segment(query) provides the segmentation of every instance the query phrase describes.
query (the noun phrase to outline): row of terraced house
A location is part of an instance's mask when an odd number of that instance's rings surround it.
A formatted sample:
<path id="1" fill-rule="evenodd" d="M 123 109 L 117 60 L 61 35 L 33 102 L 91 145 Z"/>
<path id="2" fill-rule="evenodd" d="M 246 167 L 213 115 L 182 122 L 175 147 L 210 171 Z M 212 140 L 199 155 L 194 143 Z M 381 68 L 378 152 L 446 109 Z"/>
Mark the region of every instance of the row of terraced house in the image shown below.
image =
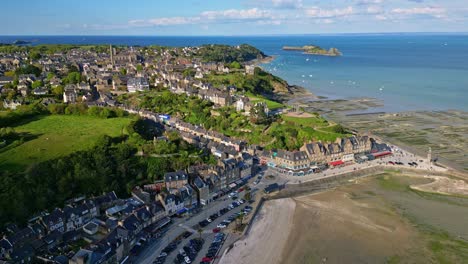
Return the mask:
<path id="1" fill-rule="evenodd" d="M 329 167 L 335 167 L 354 162 L 356 155 L 369 153 L 373 152 L 384 151 L 388 148 L 385 144 L 377 144 L 375 140 L 367 136 L 354 136 L 346 138 L 339 138 L 333 143 L 312 142 L 304 144 L 299 151 L 273 150 L 269 151 L 264 151 L 261 155 L 261 164 L 281 170 L 295 175 L 311 173 Z"/>

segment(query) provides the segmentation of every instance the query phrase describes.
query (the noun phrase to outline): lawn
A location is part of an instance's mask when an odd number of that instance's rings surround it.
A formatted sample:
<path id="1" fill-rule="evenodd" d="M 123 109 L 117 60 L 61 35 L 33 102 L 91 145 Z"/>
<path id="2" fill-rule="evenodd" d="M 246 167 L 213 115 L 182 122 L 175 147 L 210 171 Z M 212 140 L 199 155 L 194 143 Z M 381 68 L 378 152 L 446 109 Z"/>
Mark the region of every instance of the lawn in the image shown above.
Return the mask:
<path id="1" fill-rule="evenodd" d="M 250 101 L 253 103 L 262 102 L 262 101 L 266 103 L 269 109 L 270 110 L 274 110 L 286 107 L 282 104 L 277 102 L 262 98 L 252 98 L 251 96 Z"/>
<path id="2" fill-rule="evenodd" d="M 30 164 L 64 156 L 77 151 L 89 149 L 94 145 L 97 138 L 102 135 L 117 136 L 121 134 L 124 127 L 130 123 L 131 118 L 121 118 L 103 119 L 94 117 L 86 116 L 49 115 L 14 128 L 16 132 L 27 134 L 29 139 L 22 144 L 2 152 L 0 151 L 0 170 L 20 171 L 26 168 Z"/>
<path id="3" fill-rule="evenodd" d="M 321 127 L 328 126 L 328 121 L 320 117 L 294 117 L 290 116 L 282 115 L 282 119 L 287 122 L 292 122 L 298 125 L 313 127 Z"/>
<path id="4" fill-rule="evenodd" d="M 245 94 L 250 100 L 253 103 L 264 101 L 267 105 L 270 110 L 274 110 L 285 107 L 285 105 L 281 104 L 281 103 L 270 100 L 258 95 L 255 95 L 249 92 L 245 93 Z"/>

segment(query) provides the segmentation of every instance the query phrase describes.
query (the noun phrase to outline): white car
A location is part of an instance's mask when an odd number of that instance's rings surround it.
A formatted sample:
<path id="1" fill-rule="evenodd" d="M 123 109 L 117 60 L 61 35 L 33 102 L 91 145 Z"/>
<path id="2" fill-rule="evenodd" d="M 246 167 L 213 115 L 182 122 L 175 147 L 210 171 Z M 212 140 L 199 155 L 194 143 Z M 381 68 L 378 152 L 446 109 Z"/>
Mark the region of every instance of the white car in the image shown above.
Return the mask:
<path id="1" fill-rule="evenodd" d="M 188 264 L 191 263 L 191 261 L 189 257 L 187 256 L 183 259 L 186 261 L 184 262 Z"/>
<path id="2" fill-rule="evenodd" d="M 226 225 L 221 223 L 217 225 L 217 228 L 226 228 Z"/>
<path id="3" fill-rule="evenodd" d="M 227 196 L 230 198 L 235 197 L 233 196 L 237 196 L 237 193 L 236 192 L 232 192 Z"/>
<path id="4" fill-rule="evenodd" d="M 209 218 L 207 218 L 206 221 L 208 221 L 210 223 L 213 221 Z"/>

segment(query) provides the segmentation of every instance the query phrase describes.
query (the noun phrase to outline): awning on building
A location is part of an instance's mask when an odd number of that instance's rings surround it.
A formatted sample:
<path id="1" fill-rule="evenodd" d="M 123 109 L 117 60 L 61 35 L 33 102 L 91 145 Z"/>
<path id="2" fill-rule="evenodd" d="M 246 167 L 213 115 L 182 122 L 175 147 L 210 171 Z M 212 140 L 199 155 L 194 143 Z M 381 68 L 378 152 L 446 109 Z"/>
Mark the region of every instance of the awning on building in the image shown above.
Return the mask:
<path id="1" fill-rule="evenodd" d="M 341 160 L 336 161 L 330 162 L 329 163 L 330 166 L 335 166 L 333 167 L 338 166 L 343 164 L 345 163 Z"/>
<path id="2" fill-rule="evenodd" d="M 389 151 L 383 151 L 385 152 L 373 153 L 372 155 L 377 158 L 377 157 L 381 157 L 385 156 L 390 155 L 393 153 Z"/>
<path id="3" fill-rule="evenodd" d="M 186 208 L 184 208 L 180 209 L 178 212 L 177 210 L 177 214 L 182 214 L 188 211 L 187 210 Z"/>
<path id="4" fill-rule="evenodd" d="M 171 222 L 171 219 L 168 217 L 166 217 L 162 219 L 157 222 L 158 226 L 158 228 L 162 228 L 163 227 Z"/>

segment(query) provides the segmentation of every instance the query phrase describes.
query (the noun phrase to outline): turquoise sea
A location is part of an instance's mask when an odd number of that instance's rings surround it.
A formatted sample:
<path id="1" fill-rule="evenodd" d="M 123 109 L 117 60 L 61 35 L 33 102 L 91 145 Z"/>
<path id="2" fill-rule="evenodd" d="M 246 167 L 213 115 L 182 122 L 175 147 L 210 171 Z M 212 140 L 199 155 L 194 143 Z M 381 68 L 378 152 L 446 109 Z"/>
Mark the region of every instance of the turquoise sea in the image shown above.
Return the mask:
<path id="1" fill-rule="evenodd" d="M 445 110 L 452 109 L 468 111 L 468 34 L 462 34 L 368 34 L 356 35 L 326 35 L 239 37 L 218 37 L 208 36 L 204 37 L 114 36 L 0 36 L 0 43 L 11 43 L 17 39 L 31 41 L 35 45 L 48 43 L 89 44 L 159 45 L 176 46 L 196 45 L 217 43 L 233 45 L 247 43 L 255 46 L 266 53 L 278 57 L 271 63 L 262 66 L 267 70 L 285 79 L 292 84 L 300 85 L 319 95 L 331 98 L 374 97 L 384 101 L 385 107 L 378 109 L 373 109 L 369 111 Z M 329 57 L 305 55 L 300 52 L 282 51 L 282 45 L 299 46 L 311 44 L 318 45 L 325 48 L 336 47 L 344 53 L 343 57 Z"/>

